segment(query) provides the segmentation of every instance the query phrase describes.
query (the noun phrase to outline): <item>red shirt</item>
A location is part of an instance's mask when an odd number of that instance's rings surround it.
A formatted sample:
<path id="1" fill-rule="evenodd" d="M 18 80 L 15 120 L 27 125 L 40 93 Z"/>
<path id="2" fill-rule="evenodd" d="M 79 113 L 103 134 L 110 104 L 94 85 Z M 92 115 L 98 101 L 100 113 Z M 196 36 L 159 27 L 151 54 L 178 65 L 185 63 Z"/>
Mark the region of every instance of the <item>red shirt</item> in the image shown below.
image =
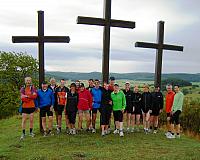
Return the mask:
<path id="1" fill-rule="evenodd" d="M 79 94 L 78 107 L 79 110 L 88 110 L 92 109 L 92 100 L 93 102 L 92 96 L 89 90 L 84 89 L 84 91 L 79 91 L 78 94 Z"/>
<path id="2" fill-rule="evenodd" d="M 108 90 L 113 91 L 114 91 L 114 86 L 113 86 L 109 84 L 108 89 Z"/>
<path id="3" fill-rule="evenodd" d="M 23 92 L 21 88 L 21 96 L 22 104 L 22 108 L 34 108 L 35 106 L 34 100 L 38 97 L 37 96 L 35 89 L 34 89 L 32 92 L 31 87 L 27 87 L 23 89 Z"/>
<path id="4" fill-rule="evenodd" d="M 175 94 L 176 93 L 172 91 L 166 94 L 166 113 L 170 113 L 172 108 L 173 103 Z"/>

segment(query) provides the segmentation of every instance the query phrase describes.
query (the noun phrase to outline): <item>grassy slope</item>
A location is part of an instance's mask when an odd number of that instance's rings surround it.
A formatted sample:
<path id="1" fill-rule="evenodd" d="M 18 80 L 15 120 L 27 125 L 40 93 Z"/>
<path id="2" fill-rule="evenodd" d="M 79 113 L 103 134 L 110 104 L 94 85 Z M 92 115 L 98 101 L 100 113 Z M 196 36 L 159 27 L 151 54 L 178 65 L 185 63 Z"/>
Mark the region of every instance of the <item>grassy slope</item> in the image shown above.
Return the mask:
<path id="1" fill-rule="evenodd" d="M 100 133 L 94 134 L 87 134 L 84 132 L 78 135 L 71 136 L 64 134 L 43 138 L 38 132 L 35 138 L 27 137 L 24 141 L 20 142 L 19 139 L 21 132 L 20 126 L 21 118 L 16 116 L 9 119 L 3 120 L 0 121 L 0 159 L 42 159 L 40 160 L 49 159 L 57 160 L 64 159 L 131 159 L 171 159 L 169 160 L 176 159 L 196 159 L 196 160 L 200 159 L 200 145 L 199 141 L 183 136 L 179 139 L 169 140 L 164 137 L 163 132 L 155 135 L 151 134 L 150 135 L 146 135 L 142 133 L 135 133 L 127 135 L 127 134 L 122 138 L 116 135 L 109 135 L 105 137 L 101 137 Z M 37 120 L 36 118 L 35 123 L 35 131 L 38 131 Z"/>

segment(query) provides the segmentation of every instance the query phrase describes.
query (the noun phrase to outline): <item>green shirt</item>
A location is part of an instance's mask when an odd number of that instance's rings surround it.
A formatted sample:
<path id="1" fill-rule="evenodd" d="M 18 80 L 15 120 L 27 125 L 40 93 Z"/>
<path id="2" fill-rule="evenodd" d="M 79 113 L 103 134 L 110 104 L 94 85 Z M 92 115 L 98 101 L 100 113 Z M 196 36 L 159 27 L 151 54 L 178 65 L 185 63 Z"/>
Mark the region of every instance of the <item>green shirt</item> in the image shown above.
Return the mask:
<path id="1" fill-rule="evenodd" d="M 183 103 L 184 96 L 182 92 L 180 90 L 179 92 L 175 94 L 172 108 L 172 112 L 176 112 L 178 110 L 182 111 Z"/>
<path id="2" fill-rule="evenodd" d="M 111 94 L 111 98 L 113 103 L 113 111 L 124 110 L 126 105 L 126 99 L 125 94 L 121 91 L 120 91 L 117 93 L 112 92 Z"/>

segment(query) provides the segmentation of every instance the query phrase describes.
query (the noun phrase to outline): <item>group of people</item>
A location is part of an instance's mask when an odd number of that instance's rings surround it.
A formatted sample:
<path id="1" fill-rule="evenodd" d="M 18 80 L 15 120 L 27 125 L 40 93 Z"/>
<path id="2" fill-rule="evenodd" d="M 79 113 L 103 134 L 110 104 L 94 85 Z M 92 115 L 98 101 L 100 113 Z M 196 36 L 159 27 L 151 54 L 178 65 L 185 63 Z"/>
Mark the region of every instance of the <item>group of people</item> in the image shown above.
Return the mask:
<path id="1" fill-rule="evenodd" d="M 142 116 L 144 131 L 146 134 L 152 132 L 157 134 L 159 114 L 163 111 L 164 102 L 164 98 L 158 86 L 155 86 L 154 91 L 150 93 L 149 85 L 144 84 L 143 89 L 143 94 L 139 93 L 139 88 L 136 84 L 132 92 L 130 83 L 126 82 L 123 90 L 120 89 L 118 84 L 115 81 L 115 77 L 110 77 L 109 83 L 104 83 L 101 87 L 99 79 L 92 79 L 88 80 L 88 87 L 79 81 L 70 84 L 70 88 L 66 87 L 66 80 L 61 79 L 58 87 L 55 79 L 51 78 L 49 83 L 45 81 L 41 83 L 41 89 L 36 90 L 36 89 L 32 83 L 31 77 L 25 77 L 25 85 L 21 88 L 22 114 L 22 134 L 21 139 L 24 139 L 26 134 L 25 132 L 27 115 L 30 114 L 30 136 L 34 137 L 33 126 L 34 112 L 39 111 L 42 122 L 43 134 L 45 137 L 49 135 L 55 135 L 52 131 L 53 127 L 53 111 L 55 112 L 57 128 L 57 134 L 60 134 L 62 130 L 62 123 L 63 111 L 65 116 L 66 127 L 70 134 L 74 135 L 83 129 L 83 120 L 85 117 L 86 123 L 86 131 L 89 132 L 96 133 L 96 123 L 97 115 L 100 114 L 100 121 L 101 135 L 104 136 L 111 132 L 111 118 L 113 114 L 114 120 L 114 134 L 119 134 L 122 138 L 124 135 L 124 131 L 131 132 L 139 131 L 140 121 Z M 180 124 L 179 117 L 182 111 L 183 101 L 184 96 L 178 85 L 174 85 L 174 92 L 172 85 L 166 85 L 166 102 L 167 126 L 168 131 L 166 134 L 166 138 L 180 138 Z M 76 117 L 78 114 L 78 127 L 76 127 Z M 123 126 L 123 121 L 126 121 L 126 130 Z M 46 115 L 48 118 L 48 130 L 46 122 L 47 124 Z M 174 129 L 176 124 L 176 130 Z"/>

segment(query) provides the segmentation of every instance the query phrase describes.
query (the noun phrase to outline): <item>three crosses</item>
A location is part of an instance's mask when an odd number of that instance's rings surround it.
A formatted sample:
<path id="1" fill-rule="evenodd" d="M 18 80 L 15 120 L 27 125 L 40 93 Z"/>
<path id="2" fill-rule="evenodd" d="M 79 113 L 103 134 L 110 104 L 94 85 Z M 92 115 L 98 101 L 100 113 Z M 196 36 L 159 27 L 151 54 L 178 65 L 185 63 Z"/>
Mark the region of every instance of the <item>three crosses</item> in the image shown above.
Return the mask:
<path id="1" fill-rule="evenodd" d="M 102 70 L 102 82 L 108 82 L 109 72 L 109 66 L 110 44 L 110 28 L 113 27 L 127 28 L 131 29 L 135 28 L 135 22 L 118 20 L 111 19 L 111 0 L 104 0 L 104 17 L 102 18 L 98 18 L 86 17 L 78 16 L 77 21 L 78 24 L 83 24 L 103 26 L 104 27 L 103 38 L 103 47 Z M 70 39 L 68 36 L 44 36 L 44 12 L 42 11 L 38 11 L 38 36 L 13 36 L 12 38 L 12 42 L 15 43 L 38 43 L 39 66 L 39 84 L 41 84 L 44 79 L 44 43 L 69 43 Z M 157 43 L 135 42 L 135 46 L 138 47 L 149 48 L 153 48 L 157 50 L 156 57 L 155 81 L 155 85 L 160 86 L 161 84 L 162 59 L 163 50 L 183 51 L 183 47 L 181 46 L 169 45 L 163 43 L 164 39 L 164 22 L 160 21 L 159 23 L 158 21 L 158 31 L 157 36 L 158 38 Z"/>

